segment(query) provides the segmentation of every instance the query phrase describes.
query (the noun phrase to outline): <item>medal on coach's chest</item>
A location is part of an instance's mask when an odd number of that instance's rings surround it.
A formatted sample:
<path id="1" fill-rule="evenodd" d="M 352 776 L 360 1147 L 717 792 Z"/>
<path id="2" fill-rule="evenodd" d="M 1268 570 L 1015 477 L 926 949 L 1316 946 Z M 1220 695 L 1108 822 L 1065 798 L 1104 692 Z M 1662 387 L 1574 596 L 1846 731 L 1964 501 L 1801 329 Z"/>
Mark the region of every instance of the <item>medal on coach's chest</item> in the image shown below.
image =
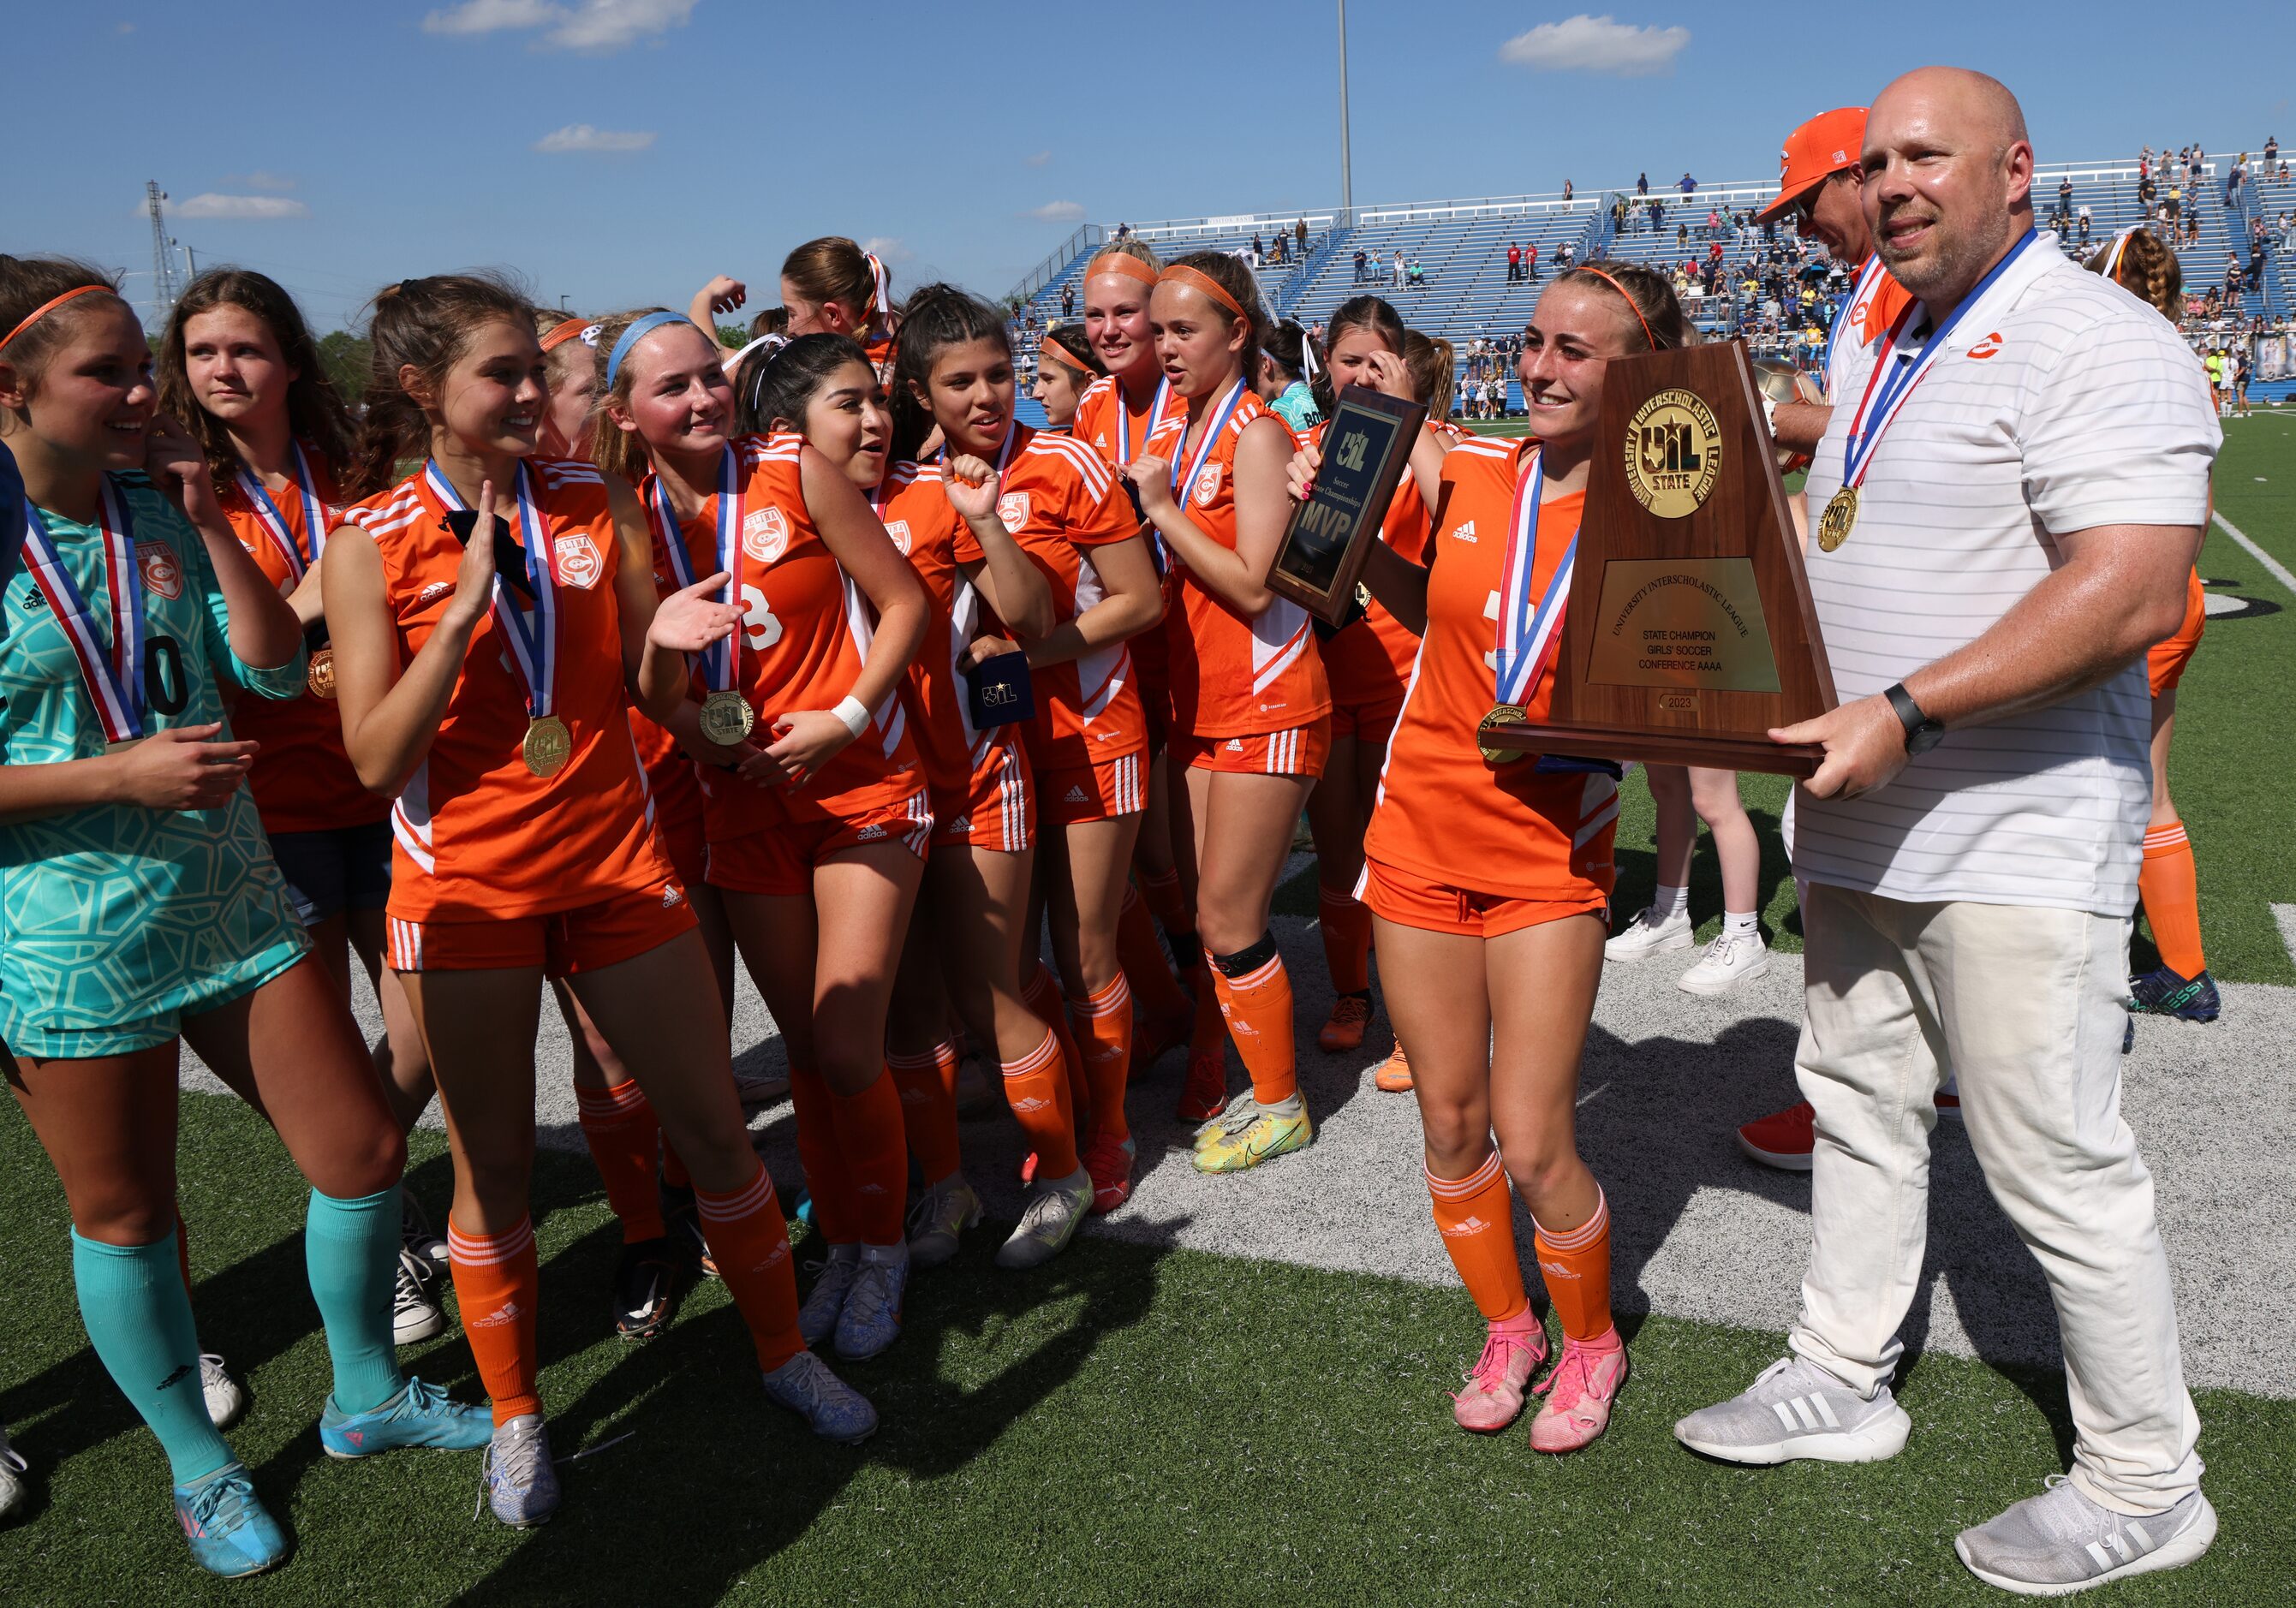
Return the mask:
<path id="1" fill-rule="evenodd" d="M 1531 724 L 1526 708 L 1541 675 L 1561 644 L 1577 549 L 1576 531 L 1544 592 L 1535 594 L 1532 587 L 1544 464 L 1536 447 L 1519 472 L 1506 533 L 1507 543 L 1497 595 L 1496 644 L 1492 659 L 1496 675 L 1496 706 L 1478 722 L 1478 749 L 1486 762 L 1497 767 L 1527 758 L 1525 751 L 1495 748 L 1479 739 L 1498 728 Z"/>
<path id="2" fill-rule="evenodd" d="M 706 742 L 728 748 L 746 739 L 756 726 L 756 712 L 738 686 L 739 648 L 744 625 L 738 620 L 727 636 L 700 652 L 700 667 L 706 691 L 697 716 L 698 730 Z M 730 444 L 721 451 L 715 527 L 718 568 L 729 578 L 718 600 L 731 605 L 740 598 L 741 535 L 745 517 L 744 483 L 738 454 Z M 696 584 L 682 524 L 658 475 L 652 480 L 647 504 L 656 541 L 680 590 Z"/>
<path id="3" fill-rule="evenodd" d="M 1836 550 L 1847 540 L 1857 520 L 1860 494 L 1857 487 L 1845 485 L 1830 498 L 1822 512 L 1817 529 L 1817 541 L 1822 551 L 1831 553 Z"/>

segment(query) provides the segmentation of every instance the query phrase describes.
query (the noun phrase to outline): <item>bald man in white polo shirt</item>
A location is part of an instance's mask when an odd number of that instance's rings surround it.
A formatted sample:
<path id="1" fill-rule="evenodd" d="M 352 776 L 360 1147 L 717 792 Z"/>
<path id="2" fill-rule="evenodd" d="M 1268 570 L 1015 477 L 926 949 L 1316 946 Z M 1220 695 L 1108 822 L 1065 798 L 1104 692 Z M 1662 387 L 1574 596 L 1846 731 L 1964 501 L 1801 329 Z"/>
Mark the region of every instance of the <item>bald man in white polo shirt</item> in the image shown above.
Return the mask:
<path id="1" fill-rule="evenodd" d="M 1915 301 L 1893 335 L 1852 362 L 1809 476 L 1809 583 L 1842 705 L 1775 738 L 1823 744 L 1824 762 L 1795 796 L 1788 838 L 1804 893 L 1806 1017 L 1796 1071 L 1815 1113 L 1812 1257 L 1787 1358 L 1738 1398 L 1685 1417 L 1675 1432 L 1693 1449 L 1734 1462 L 1877 1461 L 1904 1446 L 1911 1423 L 1889 1390 L 1924 1251 L 1931 1099 L 1944 1076 L 1957 1075 L 1968 1135 L 1994 1195 L 2042 1267 L 2058 1312 L 2076 1439 L 2071 1477 L 1956 1538 L 1962 1561 L 1990 1584 L 2046 1595 L 2192 1561 L 2214 1538 L 2150 1178 L 2119 1108 L 2123 979 L 2150 796 L 2145 650 L 2179 626 L 2220 435 L 2202 382 L 2169 325 L 2136 299 L 2071 264 L 2031 220 L 2032 152 L 2015 98 L 1982 74 L 1925 68 L 1894 81 L 1870 109 L 1862 200 L 1879 253 Z"/>

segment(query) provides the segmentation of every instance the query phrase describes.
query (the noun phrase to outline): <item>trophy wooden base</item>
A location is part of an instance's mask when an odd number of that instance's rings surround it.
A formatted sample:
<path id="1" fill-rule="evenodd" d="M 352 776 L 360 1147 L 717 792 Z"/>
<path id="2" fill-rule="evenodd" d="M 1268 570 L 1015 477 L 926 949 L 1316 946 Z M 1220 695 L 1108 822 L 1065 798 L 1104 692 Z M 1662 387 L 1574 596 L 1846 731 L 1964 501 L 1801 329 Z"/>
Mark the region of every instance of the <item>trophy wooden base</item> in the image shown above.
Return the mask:
<path id="1" fill-rule="evenodd" d="M 1786 775 L 1804 780 L 1813 775 L 1824 759 L 1824 749 L 1815 744 L 1779 744 L 1762 739 L 1706 734 L 1687 727 L 1677 734 L 1659 730 L 1544 725 L 1498 727 L 1478 737 L 1490 747 L 1530 752 L 1580 755 L 1652 764 L 1688 766 Z"/>

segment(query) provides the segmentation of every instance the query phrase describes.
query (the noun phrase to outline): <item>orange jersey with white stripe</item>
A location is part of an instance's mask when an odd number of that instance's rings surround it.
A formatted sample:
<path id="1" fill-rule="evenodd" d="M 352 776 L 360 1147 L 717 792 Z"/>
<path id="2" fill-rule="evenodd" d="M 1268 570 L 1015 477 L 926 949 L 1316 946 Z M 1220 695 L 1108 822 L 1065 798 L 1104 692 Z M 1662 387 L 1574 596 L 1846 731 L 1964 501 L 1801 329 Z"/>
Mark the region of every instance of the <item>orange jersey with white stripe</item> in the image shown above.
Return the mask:
<path id="1" fill-rule="evenodd" d="M 736 438 L 744 511 L 735 562 L 742 610 L 737 686 L 758 715 L 750 740 L 764 748 L 775 741 L 774 724 L 787 712 L 833 710 L 858 682 L 874 626 L 869 606 L 821 538 L 805 503 L 801 475 L 802 437 L 787 433 Z M 759 786 L 723 770 L 699 767 L 708 838 L 714 842 L 785 822 L 842 818 L 904 800 L 922 784 L 905 710 L 897 693 L 885 700 L 857 738 L 836 754 L 801 790 Z M 717 572 L 718 493 L 712 491 L 682 528 L 696 578 Z M 692 694 L 698 701 L 708 689 L 697 665 Z"/>
<path id="2" fill-rule="evenodd" d="M 391 807 L 360 783 L 344 747 L 340 716 L 333 702 L 305 691 L 292 699 L 242 698 L 231 712 L 232 735 L 260 743 L 247 779 L 266 832 L 300 832 L 368 825 L 383 819 Z M 284 596 L 297 586 L 289 561 L 235 478 L 218 493 L 222 510 L 238 540 Z M 300 554 L 315 552 L 305 501 L 291 486 L 270 499 Z M 336 519 L 335 488 L 324 463 L 307 450 L 305 455 L 331 523 Z"/>
<path id="3" fill-rule="evenodd" d="M 993 751 L 1016 741 L 1014 726 L 976 731 L 971 724 L 960 663 L 985 614 L 985 603 L 960 567 L 956 548 L 960 536 L 970 542 L 970 532 L 945 494 L 940 464 L 902 462 L 890 465 L 874 501 L 890 538 L 913 566 L 931 597 L 925 636 L 900 693 L 911 718 L 911 734 L 929 786 L 939 795 L 964 795 L 976 769 Z"/>
<path id="4" fill-rule="evenodd" d="M 602 474 L 586 462 L 531 458 L 524 462 L 551 555 L 559 629 L 554 709 L 571 738 L 564 766 L 547 778 L 532 774 L 521 755 L 529 724 L 525 689 L 503 629 L 491 611 L 477 624 L 431 745 L 390 811 L 396 845 L 389 914 L 413 922 L 516 917 L 557 913 L 658 884 L 668 870 L 653 844 L 646 792 L 625 715 L 625 672 L 614 580 L 619 564 L 616 529 Z M 463 549 L 446 522 L 447 507 L 420 473 L 348 511 L 347 519 L 371 533 L 379 553 L 403 667 L 426 644 L 455 590 Z M 514 497 L 504 496 L 496 518 L 522 525 Z M 521 546 L 536 533 L 516 529 Z"/>
<path id="5" fill-rule="evenodd" d="M 1349 709 L 1392 703 L 1403 695 L 1421 640 L 1374 597 L 1361 618 L 1320 642 L 1333 707 Z M 1431 518 L 1414 477 L 1406 468 L 1383 520 L 1380 538 L 1401 556 L 1414 563 L 1423 562 Z M 1453 445 L 1466 434 L 1445 424 L 1431 425 Z M 1318 423 L 1309 433 L 1308 442 L 1320 447 L 1326 425 Z"/>
<path id="6" fill-rule="evenodd" d="M 1481 758 L 1477 727 L 1496 704 L 1499 594 L 1521 452 L 1535 445 L 1475 438 L 1456 447 L 1445 457 L 1439 529 L 1430 543 L 1426 635 L 1390 744 L 1365 846 L 1366 856 L 1440 884 L 1548 902 L 1607 894 L 1614 878 L 1611 844 L 1618 808 L 1617 784 L 1603 773 L 1539 775 L 1530 757 L 1495 766 Z M 1546 501 L 1538 512 L 1530 586 L 1540 594 L 1556 572 L 1580 521 L 1583 493 Z M 1554 678 L 1544 673 L 1524 710 L 1534 725 L 1546 718 Z"/>
<path id="7" fill-rule="evenodd" d="M 1147 403 L 1136 412 L 1116 378 L 1102 375 L 1083 392 L 1069 433 L 1088 443 L 1113 469 L 1146 451 L 1146 439 L 1162 420 L 1177 414 L 1185 420 L 1185 400 L 1160 384 L 1152 390 Z M 1160 719 L 1168 702 L 1168 647 L 1164 627 L 1160 625 L 1128 643 L 1144 699 L 1156 701 Z M 1178 577 L 1168 566 L 1162 578 L 1168 615 L 1176 610 Z M 1127 488 L 1120 484 L 1117 489 L 1129 507 L 1133 502 Z M 1160 412 L 1150 417 L 1160 398 L 1164 405 Z"/>
<path id="8" fill-rule="evenodd" d="M 1166 618 L 1174 731 L 1208 737 L 1257 734 L 1300 727 L 1331 711 L 1327 677 L 1308 616 L 1296 603 L 1275 597 L 1256 619 L 1246 619 L 1205 588 L 1179 562 L 1179 607 Z M 1210 539 L 1233 551 L 1237 543 L 1233 460 L 1243 431 L 1255 419 L 1274 414 L 1247 390 L 1191 482 L 1179 489 L 1181 506 L 1191 521 Z M 1184 451 L 1185 415 L 1162 423 L 1150 449 L 1168 460 L 1192 463 L 1193 450 Z"/>
<path id="9" fill-rule="evenodd" d="M 1074 435 L 1061 435 L 1017 424 L 1001 481 L 997 516 L 1048 582 L 1057 621 L 1070 620 L 1100 602 L 1106 592 L 1085 549 L 1133 538 L 1139 529 L 1129 501 L 1105 461 Z M 1144 710 L 1135 685 L 1128 644 L 1119 641 L 1068 662 L 1031 669 L 1037 712 L 1024 730 L 1031 763 L 1039 773 L 1077 768 L 1140 752 L 1147 746 Z M 956 528 L 955 555 L 959 562 L 978 562 L 985 556 L 969 527 Z"/>

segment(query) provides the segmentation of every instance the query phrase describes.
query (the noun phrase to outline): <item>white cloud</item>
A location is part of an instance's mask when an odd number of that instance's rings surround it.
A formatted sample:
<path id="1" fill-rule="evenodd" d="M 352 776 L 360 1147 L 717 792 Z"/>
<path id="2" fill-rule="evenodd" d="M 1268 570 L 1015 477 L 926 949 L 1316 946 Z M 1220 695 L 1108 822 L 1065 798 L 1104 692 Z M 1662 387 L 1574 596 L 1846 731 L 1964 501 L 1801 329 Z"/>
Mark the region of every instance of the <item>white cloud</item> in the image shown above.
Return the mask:
<path id="1" fill-rule="evenodd" d="M 1041 221 L 1058 222 L 1071 222 L 1084 219 L 1087 210 L 1082 204 L 1069 201 L 1056 201 L 1032 209 L 1027 216 Z"/>
<path id="2" fill-rule="evenodd" d="M 915 260 L 915 254 L 900 237 L 871 236 L 861 242 L 865 250 L 875 254 L 889 267 L 906 264 Z"/>
<path id="3" fill-rule="evenodd" d="M 1033 168 L 1041 168 L 1048 164 L 1054 153 L 1048 149 L 1032 154 L 1025 158 L 1026 164 Z"/>
<path id="4" fill-rule="evenodd" d="M 572 124 L 561 128 L 535 142 L 534 151 L 549 153 L 586 152 L 628 152 L 648 149 L 658 136 L 652 131 L 604 131 L 587 124 Z"/>
<path id="5" fill-rule="evenodd" d="M 488 34 L 499 31 L 544 29 L 540 45 L 594 53 L 609 53 L 687 22 L 697 0 L 581 0 L 570 5 L 556 0 L 463 0 L 463 4 L 426 14 L 422 26 L 426 32 L 455 36 Z"/>
<path id="6" fill-rule="evenodd" d="M 1676 56 L 1690 43 L 1690 30 L 1680 27 L 1641 27 L 1620 23 L 1608 14 L 1598 17 L 1581 13 L 1560 22 L 1539 25 L 1505 42 L 1499 53 L 1502 61 L 1543 71 L 1577 71 L 1616 77 L 1638 77 L 1671 74 Z"/>
<path id="7" fill-rule="evenodd" d="M 277 196 L 245 195 L 204 193 L 168 204 L 167 210 L 175 217 L 190 219 L 224 219 L 264 220 L 309 217 L 309 209 L 303 201 Z"/>

